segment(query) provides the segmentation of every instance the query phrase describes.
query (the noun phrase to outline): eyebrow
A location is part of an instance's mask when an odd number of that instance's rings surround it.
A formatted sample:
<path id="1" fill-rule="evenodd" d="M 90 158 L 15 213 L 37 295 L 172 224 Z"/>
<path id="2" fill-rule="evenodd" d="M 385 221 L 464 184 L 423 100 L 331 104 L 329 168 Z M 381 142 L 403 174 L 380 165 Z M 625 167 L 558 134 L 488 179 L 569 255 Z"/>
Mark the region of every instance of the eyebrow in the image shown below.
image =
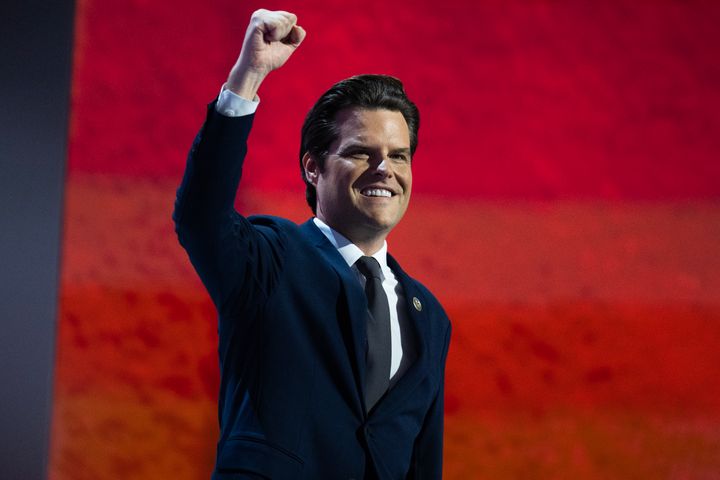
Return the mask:
<path id="1" fill-rule="evenodd" d="M 346 145 L 341 146 L 339 152 L 345 153 L 354 149 L 370 151 L 375 149 L 363 143 L 353 142 Z M 410 155 L 411 153 L 411 149 L 407 147 L 401 147 L 397 148 L 390 149 L 390 153 L 396 154 L 400 153 Z"/>
<path id="2" fill-rule="evenodd" d="M 391 152 L 392 153 L 400 153 L 407 154 L 408 156 L 411 154 L 411 150 L 412 149 L 403 147 L 403 148 L 392 149 Z"/>

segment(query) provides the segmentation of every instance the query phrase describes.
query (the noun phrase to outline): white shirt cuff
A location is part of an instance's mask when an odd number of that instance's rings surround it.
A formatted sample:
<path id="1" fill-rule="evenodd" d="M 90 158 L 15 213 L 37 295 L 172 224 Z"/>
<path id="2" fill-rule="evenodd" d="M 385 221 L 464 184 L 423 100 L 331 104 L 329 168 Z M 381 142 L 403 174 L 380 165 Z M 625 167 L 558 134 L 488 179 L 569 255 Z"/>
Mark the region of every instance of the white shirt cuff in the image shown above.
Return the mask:
<path id="1" fill-rule="evenodd" d="M 230 117 L 236 117 L 254 114 L 259 104 L 259 97 L 256 95 L 254 100 L 248 100 L 227 89 L 225 84 L 223 84 L 216 105 L 216 111 L 222 115 Z"/>

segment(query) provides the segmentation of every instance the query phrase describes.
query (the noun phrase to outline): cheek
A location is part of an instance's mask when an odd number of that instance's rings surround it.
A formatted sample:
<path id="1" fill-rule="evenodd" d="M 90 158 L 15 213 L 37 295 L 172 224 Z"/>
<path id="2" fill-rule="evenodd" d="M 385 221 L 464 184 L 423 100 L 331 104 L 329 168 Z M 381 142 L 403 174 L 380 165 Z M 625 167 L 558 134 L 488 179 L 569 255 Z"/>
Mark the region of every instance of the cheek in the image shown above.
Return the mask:
<path id="1" fill-rule="evenodd" d="M 406 174 L 408 175 L 404 175 L 400 178 L 402 178 L 401 182 L 407 194 L 409 194 L 411 190 L 412 186 L 412 175 L 410 174 Z"/>

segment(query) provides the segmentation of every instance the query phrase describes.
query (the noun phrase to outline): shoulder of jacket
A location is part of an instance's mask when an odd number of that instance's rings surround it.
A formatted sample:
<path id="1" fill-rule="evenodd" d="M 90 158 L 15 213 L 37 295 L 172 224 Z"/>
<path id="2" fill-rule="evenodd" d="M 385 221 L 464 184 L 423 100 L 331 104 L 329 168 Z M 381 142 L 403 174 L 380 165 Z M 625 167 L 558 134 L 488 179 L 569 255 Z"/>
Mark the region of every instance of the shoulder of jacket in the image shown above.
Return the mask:
<path id="1" fill-rule="evenodd" d="M 284 240 L 297 239 L 302 236 L 299 225 L 286 218 L 270 215 L 254 215 L 247 217 L 248 221 L 258 233 L 269 239 L 276 238 L 283 242 Z"/>
<path id="2" fill-rule="evenodd" d="M 272 228 L 293 229 L 297 229 L 298 225 L 290 220 L 285 218 L 271 215 L 254 215 L 247 217 L 248 221 L 255 226 L 263 226 Z"/>

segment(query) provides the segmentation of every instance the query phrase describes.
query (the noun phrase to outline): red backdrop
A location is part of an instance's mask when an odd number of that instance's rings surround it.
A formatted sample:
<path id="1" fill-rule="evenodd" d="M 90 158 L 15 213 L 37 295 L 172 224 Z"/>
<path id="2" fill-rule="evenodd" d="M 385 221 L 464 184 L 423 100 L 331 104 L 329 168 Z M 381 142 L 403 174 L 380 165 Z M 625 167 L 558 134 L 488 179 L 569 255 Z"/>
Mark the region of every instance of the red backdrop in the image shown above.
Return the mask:
<path id="1" fill-rule="evenodd" d="M 205 105 L 216 95 L 238 53 L 250 13 L 258 7 L 295 11 L 309 35 L 297 54 L 263 85 L 239 207 L 244 212 L 275 213 L 300 221 L 308 216 L 297 166 L 300 125 L 310 104 L 333 82 L 358 72 L 387 73 L 400 77 L 422 111 L 420 146 L 414 162 L 414 197 L 408 216 L 388 240 L 393 254 L 440 297 L 454 323 L 454 335 L 447 367 L 445 477 L 452 479 L 571 478 L 720 478 L 720 123 L 720 4 L 713 2 L 504 2 L 448 1 L 280 2 L 80 0 L 77 9 L 70 156 L 66 192 L 61 301 L 51 460 L 51 479 L 208 478 L 213 463 L 218 379 L 214 311 L 174 236 L 170 215 L 186 152 L 204 116 Z"/>

